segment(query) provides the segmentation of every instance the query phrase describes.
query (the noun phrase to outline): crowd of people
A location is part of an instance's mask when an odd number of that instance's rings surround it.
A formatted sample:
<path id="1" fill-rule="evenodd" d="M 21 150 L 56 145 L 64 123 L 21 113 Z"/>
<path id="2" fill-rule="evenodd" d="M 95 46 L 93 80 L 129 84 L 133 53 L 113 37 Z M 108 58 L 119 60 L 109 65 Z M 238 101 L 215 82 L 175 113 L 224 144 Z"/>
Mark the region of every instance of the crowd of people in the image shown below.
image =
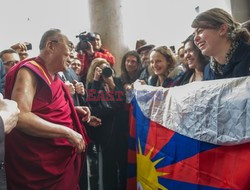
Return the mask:
<path id="1" fill-rule="evenodd" d="M 197 81 L 221 79 L 246 76 L 250 76 L 250 37 L 249 30 L 250 20 L 242 24 L 236 23 L 230 14 L 220 8 L 213 8 L 198 15 L 191 25 L 194 29 L 194 33 L 187 37 L 176 53 L 169 47 L 165 45 L 156 47 L 152 44 L 147 44 L 146 40 L 137 40 L 135 50 L 127 51 L 123 56 L 120 64 L 121 76 L 116 76 L 113 66 L 117 63 L 115 57 L 106 49 L 102 45 L 101 35 L 95 32 L 86 34 L 88 41 L 80 41 L 76 46 L 58 29 L 51 29 L 45 32 L 41 39 L 39 47 L 40 53 L 36 58 L 29 58 L 27 51 L 29 43 L 18 43 L 0 52 L 0 89 L 4 97 L 0 96 L 0 162 L 0 189 L 54 189 L 67 190 L 71 189 L 96 190 L 101 187 L 105 190 L 126 190 L 127 160 L 129 125 L 129 106 L 126 102 L 126 91 L 133 89 L 133 84 L 137 79 L 143 84 L 169 88 Z M 4 153 L 4 138 L 6 148 Z"/>

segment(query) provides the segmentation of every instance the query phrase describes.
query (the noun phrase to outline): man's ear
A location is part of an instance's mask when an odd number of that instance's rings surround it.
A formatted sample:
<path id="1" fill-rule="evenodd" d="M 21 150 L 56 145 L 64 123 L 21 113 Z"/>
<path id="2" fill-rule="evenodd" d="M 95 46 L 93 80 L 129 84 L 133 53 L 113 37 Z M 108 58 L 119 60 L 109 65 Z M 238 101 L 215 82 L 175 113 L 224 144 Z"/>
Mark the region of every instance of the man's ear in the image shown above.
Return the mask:
<path id="1" fill-rule="evenodd" d="M 55 48 L 55 47 L 52 41 L 47 41 L 46 44 L 46 50 L 49 52 L 53 52 Z"/>
<path id="2" fill-rule="evenodd" d="M 226 24 L 222 24 L 219 29 L 219 35 L 222 36 L 226 35 L 228 31 L 229 26 Z"/>

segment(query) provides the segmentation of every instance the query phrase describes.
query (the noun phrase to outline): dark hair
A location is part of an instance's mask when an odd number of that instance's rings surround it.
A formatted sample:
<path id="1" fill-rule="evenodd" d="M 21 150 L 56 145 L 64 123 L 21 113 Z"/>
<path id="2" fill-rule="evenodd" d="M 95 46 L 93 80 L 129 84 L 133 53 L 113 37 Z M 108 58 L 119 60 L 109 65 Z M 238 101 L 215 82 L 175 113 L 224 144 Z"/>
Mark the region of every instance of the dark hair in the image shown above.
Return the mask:
<path id="1" fill-rule="evenodd" d="M 100 37 L 101 38 L 102 38 L 101 34 L 97 32 L 93 32 L 94 35 L 95 33 L 95 36 L 99 35 Z"/>
<path id="2" fill-rule="evenodd" d="M 179 55 L 180 50 L 185 48 L 184 47 L 183 42 L 182 41 L 182 45 L 178 48 L 177 53 Z"/>
<path id="3" fill-rule="evenodd" d="M 228 38 L 232 40 L 232 41 L 237 40 L 242 40 L 247 42 L 249 38 L 249 34 L 246 30 L 246 29 L 241 28 L 240 24 L 234 21 L 232 17 L 229 13 L 222 9 L 218 8 L 214 8 L 209 10 L 208 10 L 199 14 L 193 21 L 191 26 L 194 28 L 204 28 L 217 29 L 221 27 L 221 25 L 225 24 L 228 25 Z"/>
<path id="4" fill-rule="evenodd" d="M 136 51 L 132 50 L 133 51 L 129 51 L 123 56 L 121 64 L 121 79 L 123 84 L 128 83 L 130 84 L 134 82 L 139 76 L 142 69 L 141 60 L 139 55 Z M 126 71 L 125 63 L 126 65 L 126 60 L 128 56 L 132 56 L 136 57 L 136 60 L 138 65 L 135 76 L 132 78 L 130 78 L 130 77 L 127 70 Z"/>
<path id="5" fill-rule="evenodd" d="M 192 44 L 193 50 L 197 53 L 198 57 L 198 63 L 199 61 L 201 68 L 202 66 L 202 70 L 204 69 L 205 65 L 209 63 L 210 58 L 207 56 L 202 54 L 201 50 L 195 45 L 194 40 L 194 35 L 190 35 L 183 43 L 184 44 L 184 48 L 185 50 L 185 45 L 189 42 L 193 43 Z"/>
<path id="6" fill-rule="evenodd" d="M 48 40 L 53 37 L 58 37 L 58 34 L 61 34 L 61 30 L 59 29 L 51 29 L 47 31 L 43 34 L 43 35 L 40 41 L 39 48 L 41 50 L 43 50 L 45 47 Z"/>
<path id="7" fill-rule="evenodd" d="M 11 54 L 14 53 L 19 54 L 13 49 L 6 49 L 2 51 L 1 50 L 0 57 L 2 60 L 3 55 L 7 53 Z"/>

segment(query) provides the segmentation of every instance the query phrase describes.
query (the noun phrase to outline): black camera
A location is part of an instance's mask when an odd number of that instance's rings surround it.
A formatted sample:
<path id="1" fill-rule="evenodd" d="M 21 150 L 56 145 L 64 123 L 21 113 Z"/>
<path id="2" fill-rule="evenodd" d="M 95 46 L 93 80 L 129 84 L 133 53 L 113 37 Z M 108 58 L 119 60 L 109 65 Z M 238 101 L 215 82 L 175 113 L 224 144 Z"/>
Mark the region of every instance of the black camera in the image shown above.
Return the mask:
<path id="1" fill-rule="evenodd" d="M 32 45 L 33 44 L 29 43 L 24 44 L 26 45 L 27 50 L 32 50 Z"/>
<path id="2" fill-rule="evenodd" d="M 102 70 L 102 75 L 106 78 L 110 77 L 111 75 L 112 77 L 113 71 L 110 67 L 104 67 Z"/>
<path id="3" fill-rule="evenodd" d="M 84 32 L 83 32 L 76 36 L 77 39 L 78 37 L 80 41 L 79 42 L 76 47 L 76 51 L 79 52 L 80 50 L 85 51 L 89 48 L 88 42 L 94 41 L 96 37 L 96 35 L 94 33 L 90 32 L 87 33 L 86 31 Z"/>

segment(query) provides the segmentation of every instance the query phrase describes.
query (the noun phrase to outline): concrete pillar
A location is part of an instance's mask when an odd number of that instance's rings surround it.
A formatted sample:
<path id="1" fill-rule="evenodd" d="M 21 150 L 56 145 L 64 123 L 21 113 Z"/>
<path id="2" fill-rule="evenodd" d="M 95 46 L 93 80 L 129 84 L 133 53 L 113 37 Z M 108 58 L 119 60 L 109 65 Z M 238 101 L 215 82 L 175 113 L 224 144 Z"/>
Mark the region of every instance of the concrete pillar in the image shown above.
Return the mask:
<path id="1" fill-rule="evenodd" d="M 248 0 L 231 0 L 231 2 L 232 14 L 234 18 L 236 21 L 241 23 L 246 21 L 250 19 L 250 1 Z"/>
<path id="2" fill-rule="evenodd" d="M 118 75 L 120 73 L 120 69 L 121 59 L 125 51 L 127 50 L 124 44 L 123 39 L 123 31 L 121 15 L 121 0 L 89 0 L 90 23 L 91 31 L 100 33 L 101 35 L 103 46 L 111 52 L 115 57 L 116 58 L 115 69 Z"/>

